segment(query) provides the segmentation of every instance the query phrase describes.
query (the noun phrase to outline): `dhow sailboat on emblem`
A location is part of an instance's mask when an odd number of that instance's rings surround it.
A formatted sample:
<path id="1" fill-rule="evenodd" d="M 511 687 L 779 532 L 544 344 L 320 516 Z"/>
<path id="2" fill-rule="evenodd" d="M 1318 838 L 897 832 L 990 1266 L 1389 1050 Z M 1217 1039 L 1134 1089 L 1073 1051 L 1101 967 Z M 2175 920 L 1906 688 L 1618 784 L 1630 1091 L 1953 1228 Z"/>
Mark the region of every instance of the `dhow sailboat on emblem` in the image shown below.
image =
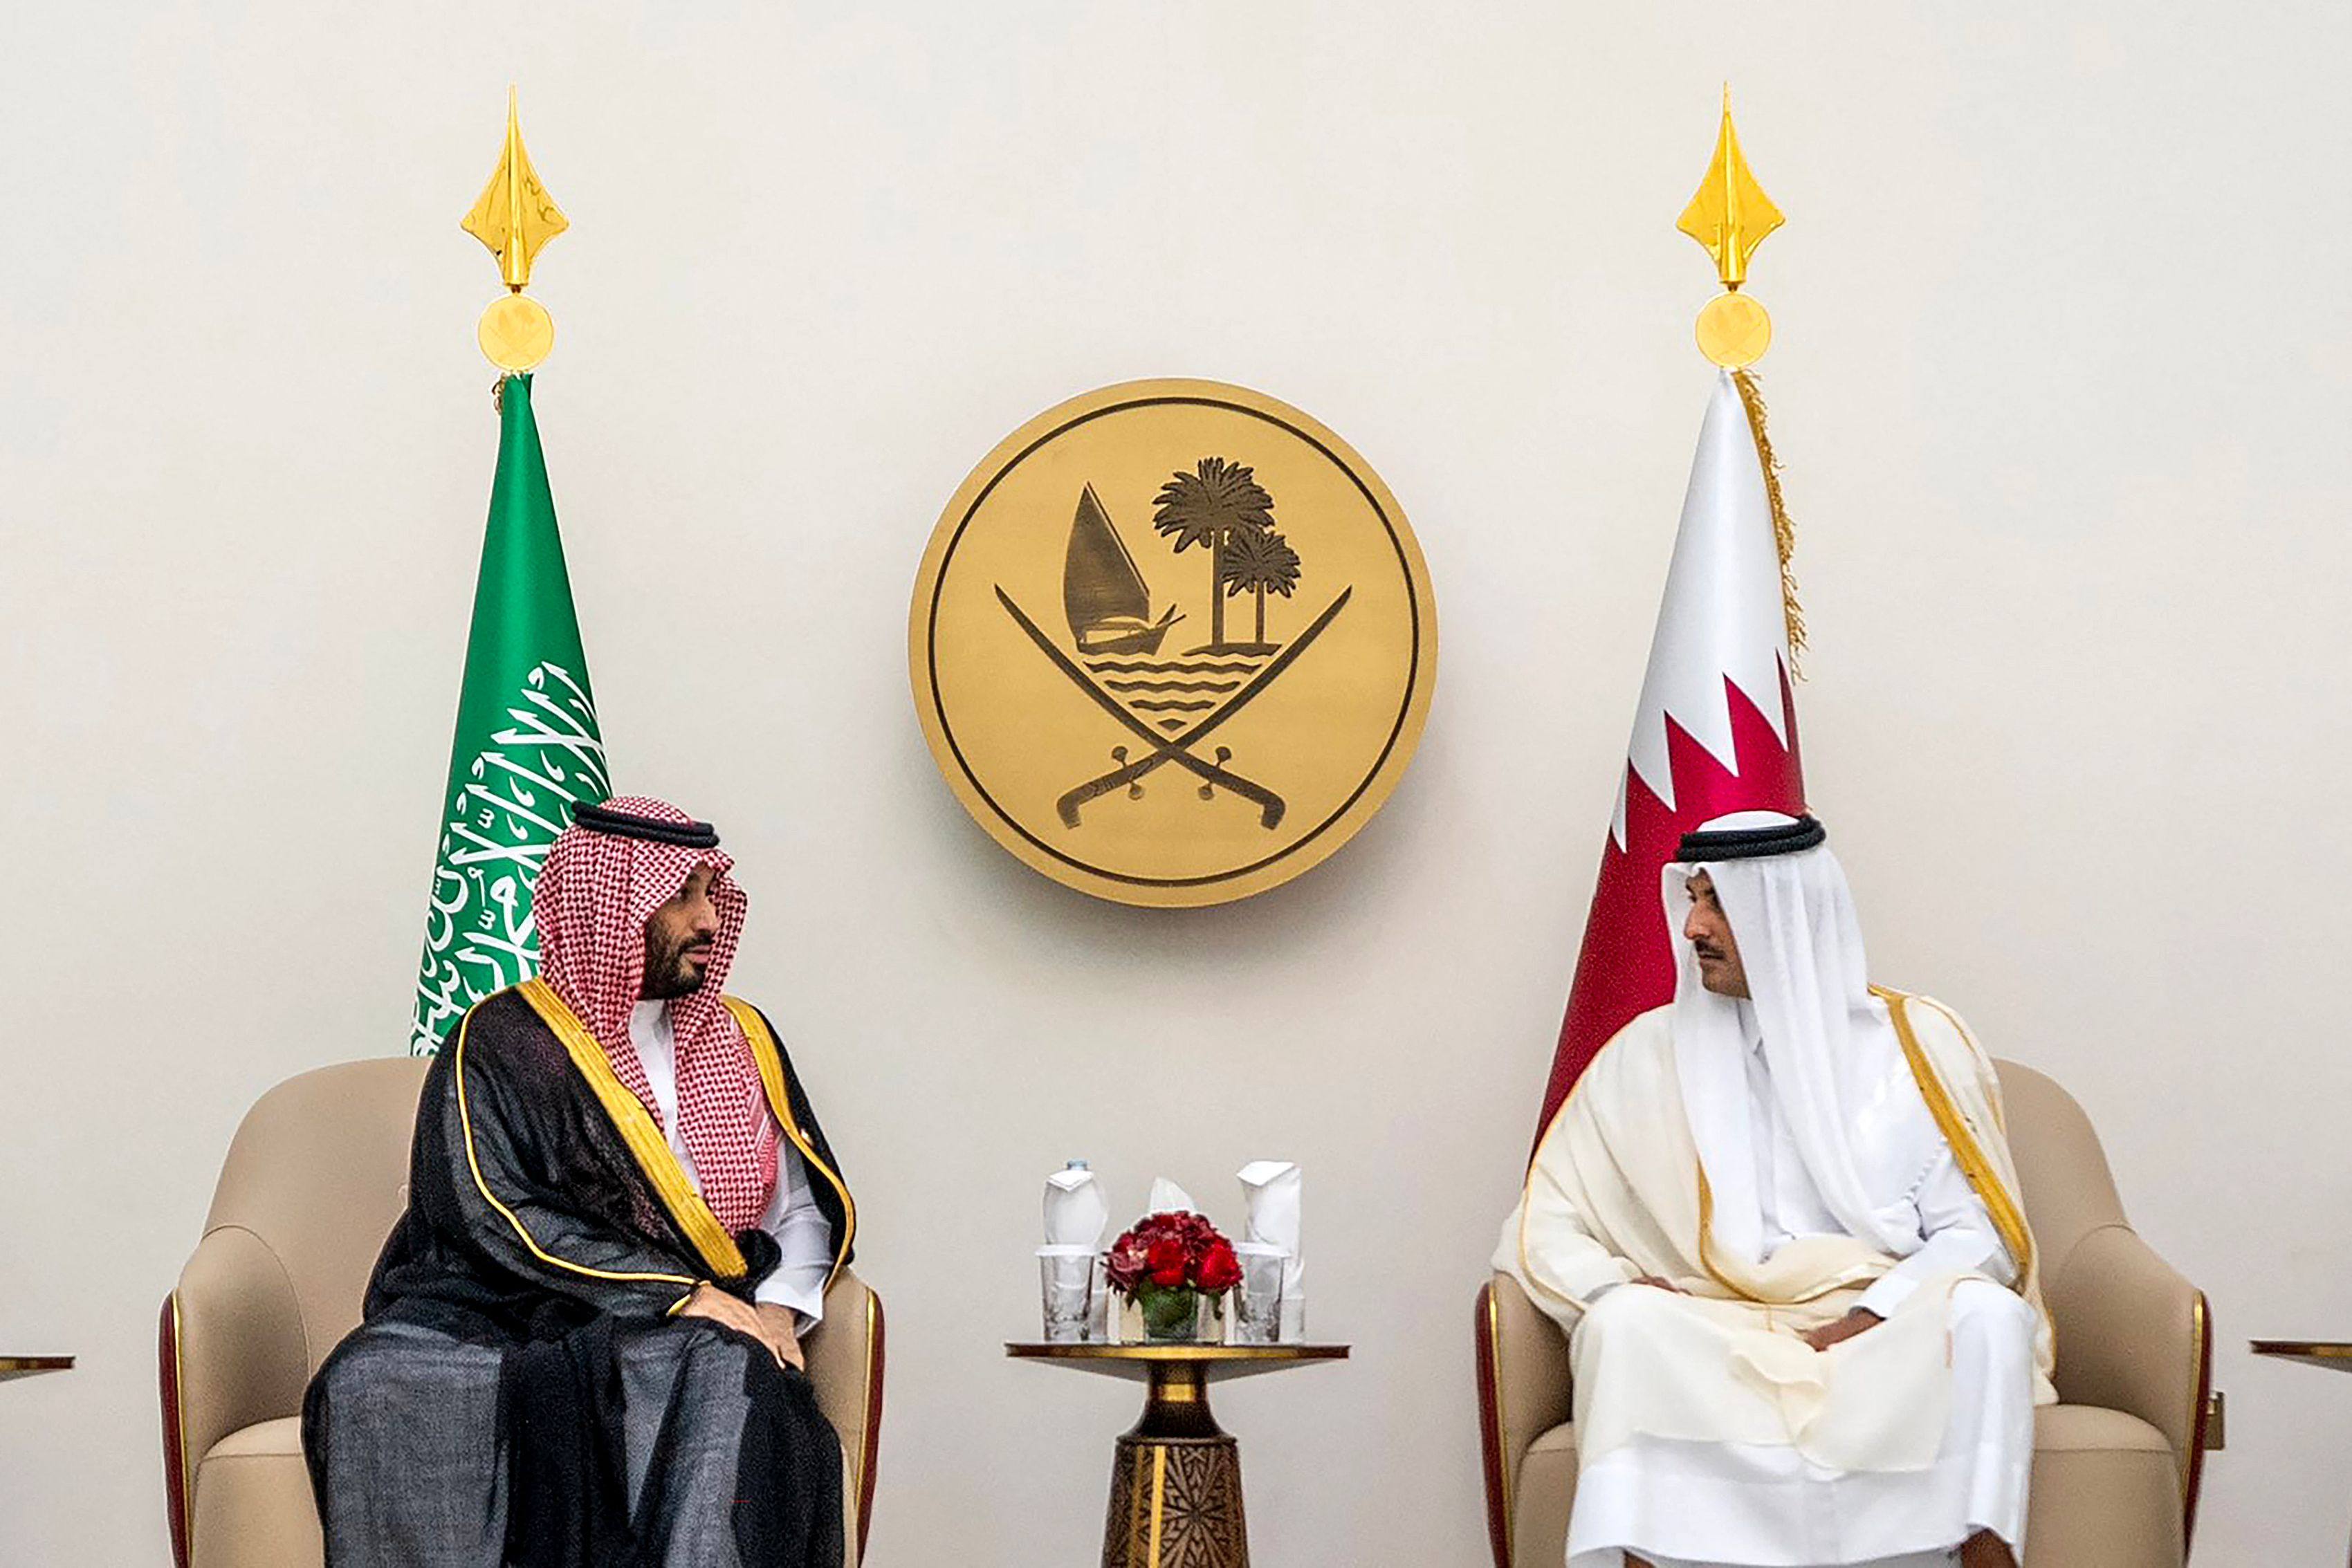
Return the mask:
<path id="1" fill-rule="evenodd" d="M 1064 584 L 1065 612 L 1078 650 L 1084 655 L 1155 654 L 1168 631 L 1181 617 L 1171 603 L 1156 622 L 1150 621 L 1150 590 L 1089 484 L 1080 497 L 1067 543 Z"/>

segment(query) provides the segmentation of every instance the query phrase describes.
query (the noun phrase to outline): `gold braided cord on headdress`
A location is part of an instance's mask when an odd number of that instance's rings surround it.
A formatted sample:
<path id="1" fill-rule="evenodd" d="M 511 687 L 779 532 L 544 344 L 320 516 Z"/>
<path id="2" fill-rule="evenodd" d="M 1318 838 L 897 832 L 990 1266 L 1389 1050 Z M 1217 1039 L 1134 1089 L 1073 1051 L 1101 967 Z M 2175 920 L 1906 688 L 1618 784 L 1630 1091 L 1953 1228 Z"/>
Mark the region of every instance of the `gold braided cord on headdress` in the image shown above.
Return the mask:
<path id="1" fill-rule="evenodd" d="M 1753 373 L 1744 369 L 1732 373 L 1742 400 L 1761 462 L 1773 523 L 1780 565 L 1786 633 L 1790 653 L 1792 677 L 1801 679 L 1801 659 L 1807 648 L 1806 629 L 1792 566 L 1794 544 L 1793 524 L 1785 507 L 1779 466 L 1769 434 L 1767 408 Z"/>

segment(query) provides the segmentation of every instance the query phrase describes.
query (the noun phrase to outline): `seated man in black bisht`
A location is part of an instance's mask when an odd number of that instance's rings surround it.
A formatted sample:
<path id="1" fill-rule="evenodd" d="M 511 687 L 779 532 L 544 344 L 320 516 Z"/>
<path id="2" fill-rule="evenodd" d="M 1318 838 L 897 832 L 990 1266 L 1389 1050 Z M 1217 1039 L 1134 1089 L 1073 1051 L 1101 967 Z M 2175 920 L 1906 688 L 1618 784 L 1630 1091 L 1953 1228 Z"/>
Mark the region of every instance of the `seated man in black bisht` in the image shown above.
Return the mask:
<path id="1" fill-rule="evenodd" d="M 322 1365 L 305 1403 L 304 1437 L 331 1568 L 840 1568 L 844 1555 L 841 1448 L 803 1373 L 799 1338 L 821 1314 L 825 1286 L 851 1257 L 855 1207 L 777 1037 L 756 1009 L 720 993 L 743 926 L 746 902 L 713 830 L 659 800 L 628 797 L 582 809 L 550 851 L 534 894 L 544 976 L 496 994 L 468 1011 L 427 1075 L 414 1143 L 409 1204 L 375 1267 L 362 1326 Z"/>

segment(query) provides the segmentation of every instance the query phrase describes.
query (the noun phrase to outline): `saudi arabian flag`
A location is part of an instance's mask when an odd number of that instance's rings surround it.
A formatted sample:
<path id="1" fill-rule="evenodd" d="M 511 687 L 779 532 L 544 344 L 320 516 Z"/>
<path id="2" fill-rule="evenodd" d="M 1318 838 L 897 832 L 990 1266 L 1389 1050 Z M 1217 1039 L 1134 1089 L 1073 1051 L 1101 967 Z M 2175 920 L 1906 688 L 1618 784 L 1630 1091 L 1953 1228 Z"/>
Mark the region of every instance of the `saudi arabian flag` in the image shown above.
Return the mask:
<path id="1" fill-rule="evenodd" d="M 531 909 L 535 881 L 549 848 L 578 806 L 610 795 L 606 763 L 530 396 L 530 377 L 509 376 L 501 385 L 499 453 L 474 607 L 411 1032 L 412 1054 L 432 1054 L 470 1005 L 538 972 L 538 944 Z"/>

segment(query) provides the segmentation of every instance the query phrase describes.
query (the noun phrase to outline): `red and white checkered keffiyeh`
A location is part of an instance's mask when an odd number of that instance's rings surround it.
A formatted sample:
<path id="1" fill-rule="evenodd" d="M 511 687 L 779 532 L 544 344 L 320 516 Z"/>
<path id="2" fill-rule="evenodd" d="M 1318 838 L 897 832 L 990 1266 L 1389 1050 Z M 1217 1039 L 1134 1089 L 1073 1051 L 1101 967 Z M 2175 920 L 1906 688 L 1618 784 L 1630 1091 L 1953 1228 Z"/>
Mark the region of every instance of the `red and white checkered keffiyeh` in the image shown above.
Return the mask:
<path id="1" fill-rule="evenodd" d="M 533 912 L 540 936 L 543 977 L 601 1044 L 615 1073 L 660 1124 L 661 1118 L 629 1031 L 633 1009 L 641 998 L 646 921 L 703 864 L 714 870 L 709 894 L 719 915 L 719 927 L 699 988 L 668 1002 L 676 1041 L 678 1120 L 702 1194 L 719 1221 L 732 1233 L 757 1225 L 766 1208 L 778 1175 L 778 1134 L 748 1042 L 720 998 L 745 921 L 747 897 L 730 874 L 732 860 L 721 850 L 690 848 L 597 832 L 574 824 L 555 839 L 536 883 Z M 600 803 L 605 810 L 685 825 L 695 820 L 676 807 L 652 798 L 619 797 Z"/>

